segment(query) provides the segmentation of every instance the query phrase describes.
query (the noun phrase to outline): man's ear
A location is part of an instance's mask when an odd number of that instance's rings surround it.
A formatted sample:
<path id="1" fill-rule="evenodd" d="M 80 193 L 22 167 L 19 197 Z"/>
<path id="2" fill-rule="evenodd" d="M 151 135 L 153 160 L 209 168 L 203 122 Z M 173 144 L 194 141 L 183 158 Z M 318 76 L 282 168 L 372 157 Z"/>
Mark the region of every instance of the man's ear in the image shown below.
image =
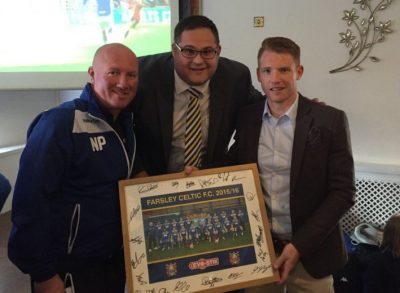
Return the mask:
<path id="1" fill-rule="evenodd" d="M 172 43 L 171 46 L 171 52 L 174 57 L 177 51 L 177 47 L 176 49 L 175 43 Z"/>
<path id="2" fill-rule="evenodd" d="M 90 66 L 88 69 L 88 74 L 90 77 L 92 83 L 94 80 L 94 73 L 93 66 Z"/>
<path id="3" fill-rule="evenodd" d="M 304 68 L 301 64 L 297 66 L 297 80 L 300 80 L 304 72 Z"/>
<path id="4" fill-rule="evenodd" d="M 260 82 L 261 82 L 260 73 L 261 75 L 260 69 L 261 68 L 257 67 L 256 72 L 257 76 L 257 80 Z"/>

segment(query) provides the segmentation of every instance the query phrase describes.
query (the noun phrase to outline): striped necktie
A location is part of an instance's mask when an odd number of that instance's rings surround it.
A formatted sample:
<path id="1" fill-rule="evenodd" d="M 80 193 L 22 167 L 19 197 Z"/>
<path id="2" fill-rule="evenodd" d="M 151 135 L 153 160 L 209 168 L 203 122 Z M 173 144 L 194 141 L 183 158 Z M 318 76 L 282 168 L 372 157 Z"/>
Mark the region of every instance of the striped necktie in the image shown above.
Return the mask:
<path id="1" fill-rule="evenodd" d="M 202 143 L 201 120 L 201 115 L 198 98 L 201 96 L 201 92 L 193 88 L 189 88 L 187 91 L 189 95 L 189 103 L 187 111 L 186 123 L 185 140 L 185 166 L 193 166 L 200 167 L 201 163 L 202 149 Z"/>

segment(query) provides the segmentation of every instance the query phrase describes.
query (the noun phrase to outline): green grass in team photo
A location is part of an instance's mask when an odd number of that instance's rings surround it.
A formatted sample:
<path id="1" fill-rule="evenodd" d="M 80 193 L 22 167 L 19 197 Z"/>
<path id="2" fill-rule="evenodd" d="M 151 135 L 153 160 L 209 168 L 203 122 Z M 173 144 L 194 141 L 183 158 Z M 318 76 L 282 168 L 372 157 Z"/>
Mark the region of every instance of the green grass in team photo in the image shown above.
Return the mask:
<path id="1" fill-rule="evenodd" d="M 224 240 L 221 235 L 218 242 L 208 240 L 203 238 L 199 239 L 199 242 L 191 246 L 189 244 L 185 245 L 178 246 L 172 247 L 171 246 L 164 248 L 160 245 L 157 246 L 157 249 L 147 250 L 147 259 L 148 263 L 159 261 L 184 257 L 217 251 L 221 251 L 238 247 L 247 246 L 253 244 L 251 233 L 250 226 L 247 222 L 242 236 L 240 231 L 236 236 L 232 235 L 233 234 L 226 235 Z"/>

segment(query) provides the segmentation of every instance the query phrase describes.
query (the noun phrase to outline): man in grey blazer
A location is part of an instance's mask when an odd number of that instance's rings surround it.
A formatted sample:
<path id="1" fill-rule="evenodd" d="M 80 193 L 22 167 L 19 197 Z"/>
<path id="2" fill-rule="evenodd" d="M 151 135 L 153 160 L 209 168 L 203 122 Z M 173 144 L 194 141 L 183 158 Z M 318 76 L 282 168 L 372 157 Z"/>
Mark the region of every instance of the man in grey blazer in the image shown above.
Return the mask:
<path id="1" fill-rule="evenodd" d="M 221 165 L 227 150 L 234 128 L 239 109 L 253 99 L 261 99 L 261 94 L 253 88 L 249 69 L 244 65 L 235 61 L 220 57 L 221 49 L 217 28 L 211 20 L 204 16 L 195 15 L 182 19 L 175 28 L 172 52 L 148 56 L 140 58 L 140 78 L 138 92 L 133 102 L 135 125 L 135 131 L 138 143 L 138 157 L 142 166 L 135 166 L 139 171 L 142 167 L 149 175 L 155 175 L 182 171 L 185 165 L 184 161 L 186 116 L 189 100 L 187 89 L 192 87 L 202 94 L 199 100 L 201 113 L 202 143 L 202 155 L 201 164 L 195 167 L 207 168 Z"/>
<path id="2" fill-rule="evenodd" d="M 347 257 L 344 247 L 339 221 L 343 215 L 354 203 L 355 188 L 354 181 L 354 166 L 350 142 L 349 129 L 345 113 L 332 107 L 312 102 L 298 93 L 296 84 L 303 74 L 303 67 L 300 63 L 300 48 L 292 40 L 281 37 L 273 37 L 264 40 L 258 54 L 257 76 L 266 95 L 266 102 L 262 101 L 247 107 L 241 111 L 238 121 L 234 144 L 230 150 L 229 157 L 236 164 L 257 162 L 275 246 L 278 256 L 273 265 L 280 273 L 279 283 L 263 287 L 246 289 L 246 292 L 283 292 L 285 286 L 290 293 L 303 292 L 325 293 L 334 292 L 332 274 L 346 264 Z"/>

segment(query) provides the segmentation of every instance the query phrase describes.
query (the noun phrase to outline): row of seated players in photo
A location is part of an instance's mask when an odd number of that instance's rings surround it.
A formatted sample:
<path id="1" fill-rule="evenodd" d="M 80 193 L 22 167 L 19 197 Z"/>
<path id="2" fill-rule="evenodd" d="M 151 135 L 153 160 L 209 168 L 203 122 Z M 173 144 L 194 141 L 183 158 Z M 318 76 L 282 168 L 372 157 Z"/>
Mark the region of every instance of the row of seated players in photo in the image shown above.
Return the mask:
<path id="1" fill-rule="evenodd" d="M 206 218 L 196 218 L 192 219 L 187 216 L 185 220 L 181 216 L 178 221 L 174 218 L 172 218 L 171 222 L 166 218 L 162 224 L 161 221 L 149 221 L 146 227 L 145 232 L 149 252 L 159 249 L 163 250 L 178 247 L 188 247 L 192 248 L 203 240 L 216 243 L 229 237 L 234 238 L 240 236 L 242 236 L 245 229 L 245 215 L 240 208 L 237 213 L 233 210 L 229 215 L 224 211 L 221 212 L 219 216 L 215 213 L 212 217 L 209 213 Z"/>

